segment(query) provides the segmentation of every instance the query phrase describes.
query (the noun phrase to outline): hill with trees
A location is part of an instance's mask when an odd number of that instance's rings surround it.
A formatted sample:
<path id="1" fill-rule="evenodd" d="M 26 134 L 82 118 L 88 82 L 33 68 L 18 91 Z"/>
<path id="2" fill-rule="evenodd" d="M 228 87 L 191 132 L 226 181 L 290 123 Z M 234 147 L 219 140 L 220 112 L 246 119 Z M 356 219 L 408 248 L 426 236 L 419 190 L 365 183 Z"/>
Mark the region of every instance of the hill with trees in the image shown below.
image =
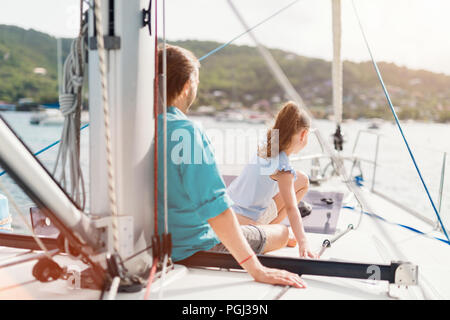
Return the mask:
<path id="1" fill-rule="evenodd" d="M 34 30 L 27 30 L 14 26 L 0 25 L 0 101 L 15 103 L 21 98 L 33 98 L 37 103 L 54 102 L 58 100 L 57 67 L 57 39 L 48 35 Z M 70 39 L 63 39 L 62 42 L 63 55 L 66 56 L 70 47 Z"/>

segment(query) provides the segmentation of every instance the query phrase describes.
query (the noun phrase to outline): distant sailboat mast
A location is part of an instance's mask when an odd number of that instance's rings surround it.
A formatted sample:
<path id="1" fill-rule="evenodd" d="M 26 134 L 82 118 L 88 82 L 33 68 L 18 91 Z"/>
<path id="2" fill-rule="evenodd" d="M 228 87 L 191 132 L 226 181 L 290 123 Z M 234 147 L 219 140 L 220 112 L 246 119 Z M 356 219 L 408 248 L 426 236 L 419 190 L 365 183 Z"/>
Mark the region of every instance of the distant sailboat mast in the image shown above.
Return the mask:
<path id="1" fill-rule="evenodd" d="M 338 126 L 342 123 L 343 101 L 343 66 L 341 56 L 341 38 L 342 34 L 341 30 L 341 0 L 332 0 L 332 15 L 333 37 L 333 52 L 332 73 L 333 93 L 333 97 L 334 119 Z"/>
<path id="2" fill-rule="evenodd" d="M 332 0 L 332 23 L 333 45 L 332 77 L 334 121 L 336 122 L 336 131 L 333 136 L 334 140 L 334 146 L 337 151 L 342 151 L 344 140 L 341 128 L 343 108 L 343 66 L 341 56 L 341 0 Z"/>
<path id="3" fill-rule="evenodd" d="M 62 92 L 61 88 L 62 78 L 62 43 L 61 38 L 57 38 L 57 64 L 58 82 L 58 94 L 59 96 Z"/>

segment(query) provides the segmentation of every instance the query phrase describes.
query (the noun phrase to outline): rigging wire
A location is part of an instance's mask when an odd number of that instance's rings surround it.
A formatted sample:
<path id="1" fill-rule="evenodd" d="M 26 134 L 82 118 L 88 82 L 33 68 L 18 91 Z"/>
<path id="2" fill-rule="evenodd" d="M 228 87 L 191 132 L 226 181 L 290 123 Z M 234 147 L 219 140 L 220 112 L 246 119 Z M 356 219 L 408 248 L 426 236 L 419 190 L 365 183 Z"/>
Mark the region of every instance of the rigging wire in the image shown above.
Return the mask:
<path id="1" fill-rule="evenodd" d="M 214 49 L 209 52 L 197 60 L 201 61 L 207 58 L 213 54 L 223 49 L 244 35 L 268 21 L 292 6 L 302 0 L 296 0 L 283 7 L 271 15 L 261 21 L 252 27 L 247 29 L 247 30 L 238 35 L 226 43 L 221 45 Z"/>
<path id="2" fill-rule="evenodd" d="M 60 140 L 58 140 L 41 149 L 32 155 L 36 156 L 41 155 L 39 154 L 43 153 L 57 145 L 62 141 Z M 80 128 L 80 132 L 81 131 L 88 127 L 89 125 L 90 124 L 85 124 Z M 6 174 L 7 173 L 6 170 L 1 172 L 0 173 L 0 177 Z"/>
<path id="3" fill-rule="evenodd" d="M 359 16 L 359 15 L 353 0 L 352 0 L 352 4 L 359 26 L 361 32 L 366 46 L 368 50 L 375 70 L 387 100 L 390 109 L 394 117 L 396 123 L 404 142 L 408 152 L 422 184 L 426 192 L 428 198 L 436 216 L 443 232 L 447 239 L 449 246 L 450 244 L 450 239 L 439 213 L 435 205 L 428 188 L 425 182 L 414 155 L 411 149 L 407 139 L 403 130 L 387 89 L 377 63 L 374 57 Z"/>
<path id="4" fill-rule="evenodd" d="M 306 106 L 303 100 L 291 83 L 281 68 L 271 54 L 258 40 L 251 30 L 254 28 L 248 28 L 247 24 L 231 0 L 227 0 L 231 8 L 243 26 L 247 31 L 244 33 L 248 33 L 256 44 L 258 49 L 263 57 L 266 63 L 275 77 L 279 84 L 290 98 L 297 102 L 302 109 L 306 112 L 311 119 L 315 119 L 313 115 Z M 361 214 L 360 219 L 363 215 L 362 212 L 364 207 L 360 198 L 360 196 L 347 173 L 340 153 L 335 153 L 330 147 L 319 131 L 314 128 L 317 139 L 323 151 L 328 154 L 337 173 L 343 180 L 350 192 L 353 193 L 358 204 L 361 209 Z M 359 222 L 355 229 L 359 226 L 361 219 Z"/>
<path id="5" fill-rule="evenodd" d="M 264 19 L 257 24 L 247 30 L 243 32 L 226 43 L 220 46 L 206 54 L 197 60 L 201 61 L 205 59 L 229 45 L 244 35 L 268 21 L 287 9 L 302 0 L 295 0 L 286 6 L 280 9 L 276 12 L 268 17 Z M 42 149 L 33 155 L 36 156 L 46 151 L 61 142 L 61 140 L 58 140 L 53 143 Z M 92 5 L 86 0 L 84 0 L 84 3 L 88 4 L 91 9 L 93 9 Z M 88 124 L 84 125 L 80 130 L 82 130 L 89 126 L 89 122 Z M 6 172 L 4 171 L 0 173 L 0 176 L 4 175 Z M 155 22 L 155 32 L 157 29 L 157 25 Z M 157 48 L 157 39 L 155 39 L 156 44 L 155 45 Z M 155 11 L 156 9 L 156 0 L 155 2 Z M 155 60 L 158 58 L 156 56 Z"/>
<path id="6" fill-rule="evenodd" d="M 143 249 L 124 259 L 123 261 L 124 263 L 130 260 L 131 260 L 141 254 L 151 249 L 152 249 L 152 245 L 150 245 Z"/>
<path id="7" fill-rule="evenodd" d="M 158 126 L 159 104 L 159 65 L 158 42 L 158 33 L 157 4 L 157 0 L 154 0 L 155 24 L 154 22 L 155 45 L 154 49 L 155 63 L 154 67 L 155 71 L 154 78 L 154 125 L 154 175 L 154 234 L 157 235 L 158 233 L 158 167 L 159 163 L 158 158 L 158 153 L 159 145 L 157 137 L 158 135 Z"/>
<path id="8" fill-rule="evenodd" d="M 166 21 L 165 8 L 165 0 L 163 0 L 163 55 L 162 68 L 163 66 L 162 74 L 163 82 L 162 80 L 163 96 L 163 174 L 164 190 L 163 188 L 164 196 L 164 221 L 165 233 L 168 234 L 168 207 L 167 184 L 167 128 L 167 54 L 165 26 Z"/>
<path id="9" fill-rule="evenodd" d="M 363 211 L 364 214 L 373 218 L 375 218 L 392 225 L 395 225 L 405 229 L 424 236 L 431 239 L 434 239 L 447 244 L 450 244 L 450 242 L 447 240 L 437 237 L 431 236 L 424 232 L 410 226 L 399 223 L 392 222 L 377 214 L 365 211 Z M 351 206 L 343 206 L 344 210 L 345 209 L 355 210 L 355 208 Z"/>
<path id="10" fill-rule="evenodd" d="M 163 4 L 162 13 L 163 17 L 162 21 L 163 29 L 163 57 L 162 64 L 163 70 L 162 70 L 163 106 L 163 189 L 164 199 L 163 197 L 164 205 L 164 226 L 163 247 L 166 248 L 165 241 L 169 238 L 165 236 L 169 234 L 168 227 L 168 197 L 167 190 L 168 192 L 167 165 L 167 152 L 168 148 L 167 141 L 167 63 L 166 30 L 166 11 L 165 0 L 162 0 L 162 6 Z M 163 288 L 169 255 L 169 252 L 163 251 L 164 256 L 162 263 L 162 276 L 160 289 L 159 294 L 160 299 L 163 293 Z"/>

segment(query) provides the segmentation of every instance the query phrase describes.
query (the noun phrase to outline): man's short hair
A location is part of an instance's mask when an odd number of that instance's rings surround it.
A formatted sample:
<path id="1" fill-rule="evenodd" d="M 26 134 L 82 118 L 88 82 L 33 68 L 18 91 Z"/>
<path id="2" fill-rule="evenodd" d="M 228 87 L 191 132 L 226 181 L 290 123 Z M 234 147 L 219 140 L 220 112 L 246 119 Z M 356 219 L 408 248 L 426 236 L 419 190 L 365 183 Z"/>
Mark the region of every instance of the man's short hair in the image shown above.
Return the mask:
<path id="1" fill-rule="evenodd" d="M 167 69 L 167 102 L 170 106 L 176 97 L 181 93 L 184 86 L 189 79 L 194 80 L 200 66 L 200 63 L 193 53 L 190 51 L 180 47 L 171 45 L 166 45 Z M 159 73 L 162 74 L 163 70 L 163 47 L 158 47 L 158 55 Z"/>

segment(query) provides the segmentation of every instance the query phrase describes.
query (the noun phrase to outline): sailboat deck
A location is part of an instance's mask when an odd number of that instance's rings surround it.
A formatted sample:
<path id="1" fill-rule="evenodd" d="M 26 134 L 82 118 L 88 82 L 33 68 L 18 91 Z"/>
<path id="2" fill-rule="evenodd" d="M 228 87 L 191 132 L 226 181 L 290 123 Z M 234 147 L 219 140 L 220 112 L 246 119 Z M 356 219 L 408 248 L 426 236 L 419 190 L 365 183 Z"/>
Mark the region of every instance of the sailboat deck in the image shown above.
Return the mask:
<path id="1" fill-rule="evenodd" d="M 445 276 L 449 270 L 450 254 L 445 243 L 419 235 L 407 230 L 364 215 L 358 227 L 361 214 L 358 210 L 342 209 L 337 226 L 336 234 L 345 230 L 350 223 L 357 227 L 332 244 L 323 254 L 321 258 L 326 260 L 368 263 L 388 264 L 392 261 L 408 261 L 419 265 L 419 282 L 421 287 L 398 288 L 382 281 L 350 279 L 304 275 L 308 288 L 300 289 L 257 283 L 243 270 L 227 270 L 216 268 L 188 268 L 177 264 L 166 275 L 162 294 L 160 298 L 161 279 L 157 278 L 153 284 L 150 298 L 201 300 L 209 299 L 216 300 L 258 300 L 285 299 L 289 300 L 318 299 L 389 299 L 396 297 L 409 299 L 438 298 L 450 297 L 450 280 Z M 100 291 L 81 289 L 75 290 L 69 288 L 65 279 L 43 284 L 36 281 L 28 283 L 33 280 L 32 269 L 36 261 L 32 261 L 9 268 L 0 269 L 0 288 L 6 288 L 23 283 L 27 284 L 13 288 L 0 290 L 0 299 L 99 299 Z M 390 221 L 402 223 L 423 231 L 430 231 L 431 226 L 373 193 L 362 191 L 367 202 L 373 211 Z M 345 190 L 345 186 L 337 178 L 329 182 L 313 189 L 321 191 L 338 190 L 345 193 L 344 205 L 356 206 L 354 198 Z M 331 239 L 333 235 L 314 233 L 307 233 L 312 250 L 319 251 L 325 239 Z M 19 254 L 26 255 L 28 251 L 23 249 L 14 249 L 2 247 L 0 251 L 0 260 L 12 259 Z M 284 248 L 267 254 L 273 256 L 298 257 L 297 248 Z M 119 293 L 117 299 L 143 299 L 144 290 L 138 293 Z M 55 259 L 63 265 L 82 265 L 78 262 L 64 255 L 59 255 Z M 430 235 L 440 236 L 437 231 L 432 231 Z"/>

